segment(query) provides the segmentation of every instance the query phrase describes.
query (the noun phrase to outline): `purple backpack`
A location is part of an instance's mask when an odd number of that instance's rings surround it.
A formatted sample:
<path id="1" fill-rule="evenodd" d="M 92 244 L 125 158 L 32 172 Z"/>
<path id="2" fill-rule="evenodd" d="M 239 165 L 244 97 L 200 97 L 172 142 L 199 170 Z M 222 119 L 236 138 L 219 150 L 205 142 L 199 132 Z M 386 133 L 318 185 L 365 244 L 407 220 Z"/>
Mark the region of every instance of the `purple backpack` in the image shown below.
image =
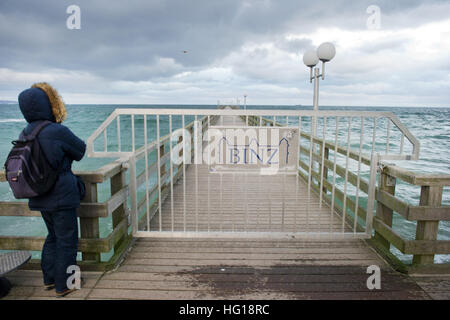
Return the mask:
<path id="1" fill-rule="evenodd" d="M 54 186 L 59 174 L 59 170 L 55 170 L 49 163 L 41 147 L 37 138 L 40 131 L 52 122 L 44 121 L 37 125 L 29 135 L 25 135 L 23 131 L 18 140 L 12 141 L 13 147 L 8 155 L 5 165 L 5 175 L 16 199 L 32 198 L 46 193 Z"/>

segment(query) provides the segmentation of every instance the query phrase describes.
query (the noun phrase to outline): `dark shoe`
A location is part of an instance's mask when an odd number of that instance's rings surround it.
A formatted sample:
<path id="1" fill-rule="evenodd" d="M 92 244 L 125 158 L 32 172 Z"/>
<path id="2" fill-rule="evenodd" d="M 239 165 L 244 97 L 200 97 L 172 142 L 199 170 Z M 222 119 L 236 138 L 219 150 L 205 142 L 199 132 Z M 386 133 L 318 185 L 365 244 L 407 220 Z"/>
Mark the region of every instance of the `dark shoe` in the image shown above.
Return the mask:
<path id="1" fill-rule="evenodd" d="M 61 292 L 56 292 L 56 296 L 57 298 L 61 298 L 66 296 L 71 293 L 79 289 L 75 288 L 71 288 L 73 289 L 66 289 L 65 291 Z M 84 277 L 81 277 L 80 279 L 80 290 L 84 285 L 85 281 Z"/>
<path id="2" fill-rule="evenodd" d="M 66 296 L 71 293 L 77 290 L 76 288 L 71 288 L 73 289 L 66 289 L 65 291 L 61 292 L 56 292 L 56 296 L 57 298 L 61 298 Z"/>
<path id="3" fill-rule="evenodd" d="M 44 290 L 49 291 L 55 288 L 55 284 L 53 283 L 51 284 L 44 284 Z"/>

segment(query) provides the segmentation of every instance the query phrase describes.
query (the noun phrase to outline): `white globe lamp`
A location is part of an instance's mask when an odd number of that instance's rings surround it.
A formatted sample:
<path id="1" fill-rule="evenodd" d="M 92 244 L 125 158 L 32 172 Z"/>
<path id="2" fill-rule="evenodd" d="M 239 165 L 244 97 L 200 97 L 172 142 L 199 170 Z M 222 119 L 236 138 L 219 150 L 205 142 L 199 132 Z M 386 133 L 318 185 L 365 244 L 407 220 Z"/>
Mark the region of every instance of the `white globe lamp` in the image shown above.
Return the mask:
<path id="1" fill-rule="evenodd" d="M 325 77 L 325 62 L 327 62 L 333 59 L 335 55 L 336 52 L 335 47 L 331 42 L 325 42 L 320 45 L 317 50 L 317 54 L 318 58 L 322 61 L 322 79 L 326 78 Z"/>
<path id="2" fill-rule="evenodd" d="M 319 59 L 315 50 L 310 50 L 306 52 L 305 53 L 303 57 L 303 61 L 306 66 L 310 68 L 310 82 L 312 82 L 312 75 L 313 71 L 312 71 L 314 66 L 316 66 L 319 61 Z"/>
<path id="3" fill-rule="evenodd" d="M 315 50 L 310 50 L 306 52 L 303 57 L 303 61 L 306 66 L 311 68 L 315 66 L 319 62 L 319 58 Z"/>
<path id="4" fill-rule="evenodd" d="M 319 59 L 323 62 L 327 62 L 333 59 L 335 55 L 336 52 L 335 47 L 332 43 L 328 42 L 325 42 L 320 45 L 317 50 L 317 55 Z"/>

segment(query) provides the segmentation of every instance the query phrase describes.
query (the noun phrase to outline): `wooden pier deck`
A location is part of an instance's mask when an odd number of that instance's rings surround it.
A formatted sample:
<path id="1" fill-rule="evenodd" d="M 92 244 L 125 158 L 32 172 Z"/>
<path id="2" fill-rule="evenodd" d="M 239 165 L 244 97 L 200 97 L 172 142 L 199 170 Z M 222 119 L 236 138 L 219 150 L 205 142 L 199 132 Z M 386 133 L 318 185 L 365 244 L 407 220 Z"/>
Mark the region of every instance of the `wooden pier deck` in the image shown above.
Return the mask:
<path id="1" fill-rule="evenodd" d="M 264 300 L 331 299 L 335 300 L 364 299 L 402 300 L 413 299 L 450 299 L 450 276 L 442 277 L 423 276 L 414 278 L 394 271 L 362 240 L 340 241 L 316 241 L 243 239 L 155 239 L 150 238 L 137 240 L 125 260 L 116 270 L 104 273 L 96 272 L 83 272 L 86 282 L 82 289 L 71 294 L 65 299 L 139 299 L 190 300 L 203 299 Z M 6 299 L 54 299 L 54 292 L 43 290 L 41 271 L 19 270 L 7 276 L 14 286 Z M 366 283 L 368 276 L 366 272 L 368 265 L 376 264 L 381 267 L 381 289 L 368 290 Z"/>
<path id="2" fill-rule="evenodd" d="M 241 299 L 403 299 L 450 299 L 450 276 L 440 276 L 438 282 L 431 277 L 414 278 L 393 270 L 374 249 L 361 239 L 343 239 L 337 240 L 285 238 L 267 238 L 262 233 L 261 237 L 244 238 L 220 237 L 160 237 L 136 238 L 125 258 L 115 270 L 107 272 L 83 272 L 86 282 L 82 289 L 70 295 L 66 299 Z M 168 231 L 210 231 L 271 231 L 296 232 L 309 230 L 313 232 L 351 230 L 351 226 L 342 223 L 342 219 L 325 204 L 321 206 L 318 195 L 312 192 L 308 196 L 307 185 L 293 176 L 251 176 L 243 177 L 210 173 L 207 166 L 188 165 L 185 176 L 174 186 L 174 216 L 171 215 L 170 193 L 162 206 L 162 217 L 156 214 L 151 221 L 149 230 L 159 230 Z M 13 285 L 11 292 L 5 299 L 54 299 L 54 292 L 43 290 L 40 271 L 18 270 L 8 276 Z M 368 289 L 366 283 L 368 276 L 367 267 L 371 265 L 378 265 L 381 270 L 381 289 Z M 183 178 L 189 187 L 183 196 Z M 287 205 L 282 210 L 281 202 L 283 196 Z M 223 119 L 228 123 L 237 119 Z M 187 203 L 183 207 L 184 196 Z"/>

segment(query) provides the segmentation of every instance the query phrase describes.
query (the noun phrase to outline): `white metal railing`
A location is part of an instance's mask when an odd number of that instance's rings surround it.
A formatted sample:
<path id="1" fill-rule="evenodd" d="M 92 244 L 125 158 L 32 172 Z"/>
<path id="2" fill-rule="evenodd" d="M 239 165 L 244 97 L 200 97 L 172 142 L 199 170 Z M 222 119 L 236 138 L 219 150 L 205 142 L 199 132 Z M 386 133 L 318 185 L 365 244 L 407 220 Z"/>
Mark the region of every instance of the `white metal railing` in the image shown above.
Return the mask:
<path id="1" fill-rule="evenodd" d="M 316 236 L 343 237 L 371 237 L 377 170 L 381 160 L 416 160 L 419 154 L 419 142 L 392 112 L 331 111 L 281 110 L 160 109 L 116 109 L 95 131 L 86 142 L 89 157 L 120 157 L 129 168 L 130 199 L 133 234 L 137 236 L 213 235 L 236 236 L 240 234 L 274 236 L 291 235 L 311 237 Z M 298 151 L 300 159 L 298 174 L 306 176 L 306 194 L 301 194 L 298 177 L 291 181 L 289 177 L 271 177 L 272 187 L 283 189 L 278 198 L 271 198 L 272 193 L 258 184 L 263 178 L 242 171 L 228 176 L 221 173 L 215 177 L 202 169 L 202 157 L 197 154 L 196 147 L 202 144 L 202 135 L 209 135 L 207 129 L 232 127 L 261 128 L 282 126 L 294 128 L 299 140 Z M 366 202 L 364 209 L 366 213 L 362 229 L 358 217 L 362 202 Z M 252 193 L 262 195 L 257 207 L 247 198 Z M 323 210 L 327 205 L 329 209 L 328 228 L 321 224 L 324 217 Z M 348 218 L 350 203 L 357 210 L 350 225 Z M 341 198 L 341 215 L 336 213 L 335 204 Z M 174 163 L 175 154 L 182 155 L 182 163 Z M 245 208 L 238 209 L 239 199 L 244 199 Z M 341 219 L 341 228 L 335 229 L 335 219 Z M 191 180 L 188 165 L 194 159 Z M 177 185 L 178 194 L 173 188 L 181 177 L 183 185 Z M 249 188 L 238 193 L 239 185 Z M 350 181 L 357 187 L 350 191 Z M 289 194 L 283 191 L 286 187 L 291 189 Z M 263 217 L 262 211 L 268 211 L 267 217 Z M 274 210 L 279 210 L 279 217 L 274 214 Z M 363 200 L 361 189 L 367 196 Z M 301 204 L 304 195 L 306 200 Z"/>

